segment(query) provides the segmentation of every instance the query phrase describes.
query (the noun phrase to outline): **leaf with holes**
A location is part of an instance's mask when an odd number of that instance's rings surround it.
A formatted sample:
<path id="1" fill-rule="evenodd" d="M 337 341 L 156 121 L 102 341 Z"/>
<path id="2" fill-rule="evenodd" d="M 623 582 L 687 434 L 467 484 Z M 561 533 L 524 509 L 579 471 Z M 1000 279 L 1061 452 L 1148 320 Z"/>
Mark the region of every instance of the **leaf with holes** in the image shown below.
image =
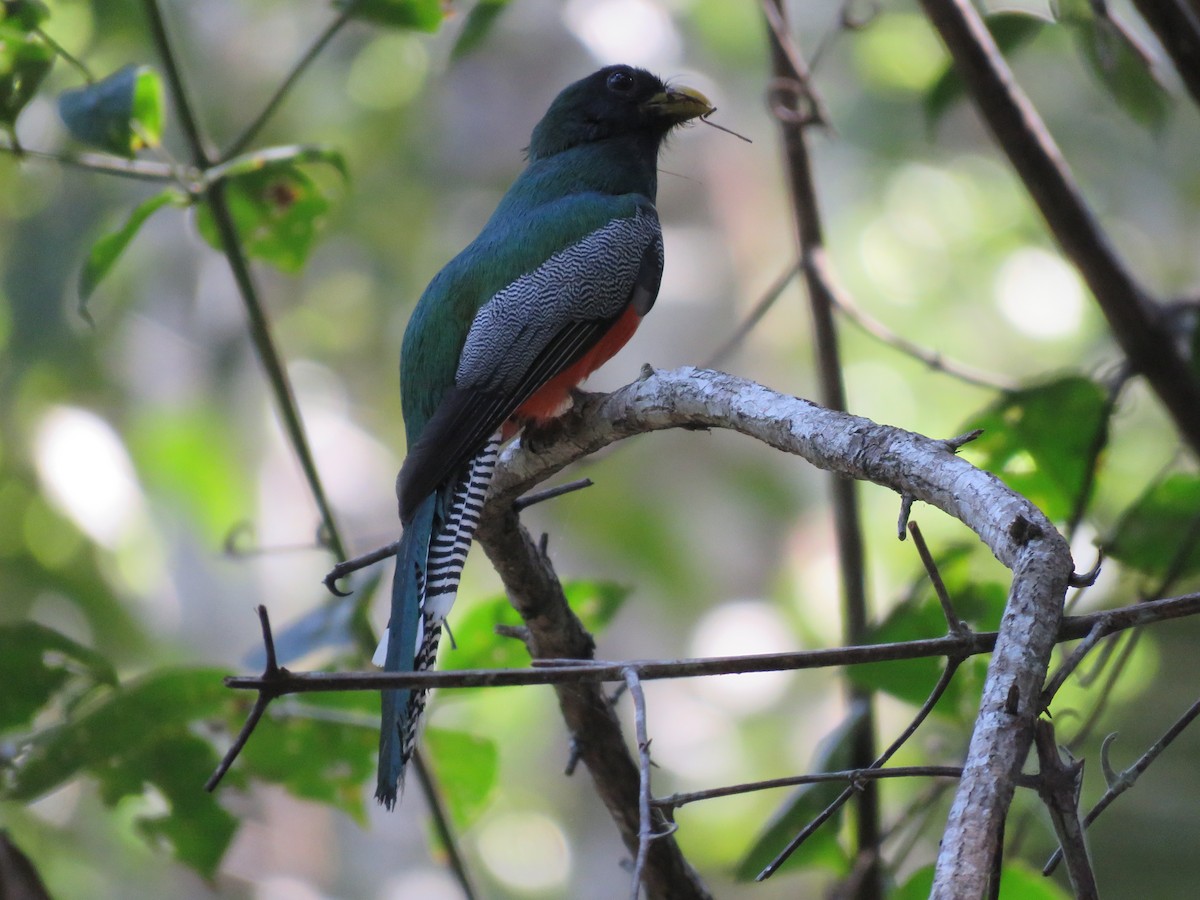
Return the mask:
<path id="1" fill-rule="evenodd" d="M 290 160 L 285 160 L 223 180 L 224 192 L 237 237 L 248 255 L 270 263 L 287 273 L 296 273 L 302 268 L 312 251 L 331 204 L 331 189 Z M 206 241 L 220 251 L 224 246 L 222 234 L 209 203 L 197 207 L 197 227 Z"/>
<path id="2" fill-rule="evenodd" d="M 39 712 L 50 705 L 53 700 L 67 694 L 78 695 L 98 685 L 116 685 L 116 674 L 110 662 L 103 656 L 58 632 L 34 622 L 19 622 L 0 626 L 0 683 L 7 686 L 0 694 L 0 733 L 28 725 Z"/>

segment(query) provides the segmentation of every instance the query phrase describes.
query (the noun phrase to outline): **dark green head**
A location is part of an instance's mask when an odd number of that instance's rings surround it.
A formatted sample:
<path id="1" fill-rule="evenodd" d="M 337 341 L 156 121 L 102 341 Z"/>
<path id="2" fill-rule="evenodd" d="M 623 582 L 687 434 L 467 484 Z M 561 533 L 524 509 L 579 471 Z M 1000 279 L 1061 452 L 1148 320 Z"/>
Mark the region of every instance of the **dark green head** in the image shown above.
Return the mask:
<path id="1" fill-rule="evenodd" d="M 542 159 L 579 145 L 621 137 L 643 137 L 656 148 L 672 128 L 684 122 L 710 113 L 714 108 L 699 91 L 680 86 L 669 87 L 648 71 L 624 65 L 614 65 L 602 69 L 564 89 L 555 99 L 533 132 L 529 149 L 530 161 Z"/>

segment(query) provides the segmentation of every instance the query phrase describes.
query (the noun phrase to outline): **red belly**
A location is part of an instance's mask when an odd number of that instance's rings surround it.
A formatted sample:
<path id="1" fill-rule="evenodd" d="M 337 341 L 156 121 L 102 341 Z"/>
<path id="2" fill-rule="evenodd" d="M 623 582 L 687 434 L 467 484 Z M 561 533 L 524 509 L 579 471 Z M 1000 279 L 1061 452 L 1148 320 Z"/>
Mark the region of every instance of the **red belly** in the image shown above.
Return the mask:
<path id="1" fill-rule="evenodd" d="M 620 350 L 633 335 L 642 319 L 631 307 L 626 310 L 605 335 L 576 362 L 549 380 L 517 410 L 513 417 L 522 421 L 543 422 L 562 414 L 569 406 L 570 392 L 579 384 Z"/>

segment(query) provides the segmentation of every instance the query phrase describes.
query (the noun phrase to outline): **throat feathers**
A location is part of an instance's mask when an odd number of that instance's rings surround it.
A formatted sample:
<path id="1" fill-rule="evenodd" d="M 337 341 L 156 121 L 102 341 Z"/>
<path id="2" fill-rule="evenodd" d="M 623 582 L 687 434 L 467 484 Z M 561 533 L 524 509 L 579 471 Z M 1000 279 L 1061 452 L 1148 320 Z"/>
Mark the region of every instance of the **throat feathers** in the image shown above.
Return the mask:
<path id="1" fill-rule="evenodd" d="M 706 97 L 689 88 L 668 85 L 647 71 L 621 65 L 606 67 L 562 90 L 532 132 L 527 164 L 477 238 L 436 274 L 420 299 L 404 334 L 400 368 L 402 408 L 409 449 L 396 483 L 403 534 L 397 552 L 390 621 L 374 662 L 390 672 L 425 671 L 434 665 L 443 621 L 451 608 L 502 443 L 527 423 L 549 420 L 571 408 L 570 392 L 625 345 L 656 301 L 663 267 L 663 242 L 655 204 L 658 152 L 671 129 L 714 111 Z M 390 809 L 395 805 L 417 737 L 426 691 L 405 689 L 384 691 L 376 798 Z"/>

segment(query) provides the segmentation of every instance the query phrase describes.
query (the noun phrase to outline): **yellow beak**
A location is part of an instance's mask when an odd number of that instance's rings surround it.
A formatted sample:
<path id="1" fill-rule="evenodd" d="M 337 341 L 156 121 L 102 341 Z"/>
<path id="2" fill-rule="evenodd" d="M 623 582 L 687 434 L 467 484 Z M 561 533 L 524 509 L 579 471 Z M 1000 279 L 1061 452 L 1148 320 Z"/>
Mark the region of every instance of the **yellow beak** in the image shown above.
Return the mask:
<path id="1" fill-rule="evenodd" d="M 682 86 L 676 86 L 653 96 L 646 101 L 643 108 L 658 115 L 676 122 L 683 122 L 712 113 L 715 109 L 706 97 L 697 90 Z"/>

